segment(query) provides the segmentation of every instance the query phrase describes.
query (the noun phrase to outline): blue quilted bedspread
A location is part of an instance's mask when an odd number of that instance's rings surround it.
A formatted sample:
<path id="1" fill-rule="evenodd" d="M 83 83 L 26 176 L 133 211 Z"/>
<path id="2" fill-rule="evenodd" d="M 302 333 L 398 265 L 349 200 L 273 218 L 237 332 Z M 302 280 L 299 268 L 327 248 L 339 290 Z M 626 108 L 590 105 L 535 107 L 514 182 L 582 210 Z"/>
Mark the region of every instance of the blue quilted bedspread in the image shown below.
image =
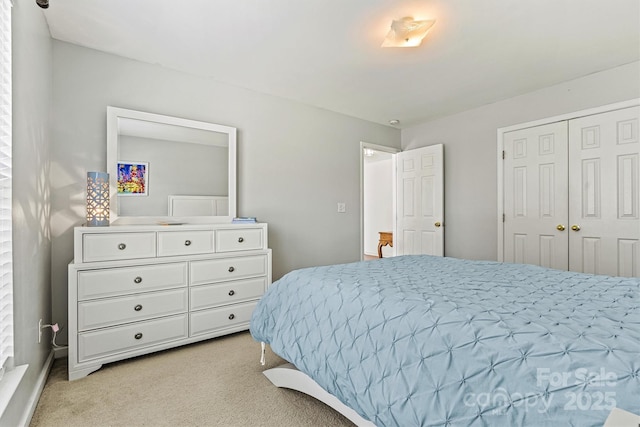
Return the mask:
<path id="1" fill-rule="evenodd" d="M 313 378 L 322 387 L 377 426 L 589 426 L 601 426 L 614 406 L 640 415 L 640 279 L 588 275 L 524 265 L 423 256 L 405 256 L 371 261 L 295 270 L 274 283 L 260 301 L 251 319 L 251 333 L 256 340 L 269 343 L 273 351 Z"/>

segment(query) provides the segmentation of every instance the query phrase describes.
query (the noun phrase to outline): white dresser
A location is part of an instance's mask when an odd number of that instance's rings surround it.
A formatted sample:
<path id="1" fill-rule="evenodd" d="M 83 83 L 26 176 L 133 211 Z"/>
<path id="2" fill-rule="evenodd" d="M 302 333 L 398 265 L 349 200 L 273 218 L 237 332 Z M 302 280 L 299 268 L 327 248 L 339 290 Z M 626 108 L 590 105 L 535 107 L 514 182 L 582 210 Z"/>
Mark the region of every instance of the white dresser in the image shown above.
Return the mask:
<path id="1" fill-rule="evenodd" d="M 104 227 L 75 227 L 74 232 L 74 260 L 69 266 L 68 312 L 69 354 L 69 380 L 81 378 L 100 368 L 103 364 L 248 329 L 251 315 L 257 302 L 271 282 L 271 251 L 267 245 L 267 224 L 218 224 L 154 226 L 127 225 Z"/>

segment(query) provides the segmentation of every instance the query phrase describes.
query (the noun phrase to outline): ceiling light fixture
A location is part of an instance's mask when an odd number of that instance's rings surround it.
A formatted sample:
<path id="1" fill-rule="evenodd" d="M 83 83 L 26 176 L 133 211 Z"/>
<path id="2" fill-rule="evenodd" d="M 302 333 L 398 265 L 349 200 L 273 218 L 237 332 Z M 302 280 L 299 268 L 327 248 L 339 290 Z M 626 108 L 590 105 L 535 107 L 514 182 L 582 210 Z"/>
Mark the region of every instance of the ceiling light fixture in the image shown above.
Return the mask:
<path id="1" fill-rule="evenodd" d="M 410 17 L 405 17 L 399 20 L 393 20 L 389 31 L 383 42 L 382 47 L 414 47 L 419 46 L 426 35 L 436 22 L 435 20 L 427 20 L 417 21 Z"/>
<path id="2" fill-rule="evenodd" d="M 36 4 L 41 7 L 41 8 L 46 9 L 49 7 L 49 0 L 36 0 Z"/>

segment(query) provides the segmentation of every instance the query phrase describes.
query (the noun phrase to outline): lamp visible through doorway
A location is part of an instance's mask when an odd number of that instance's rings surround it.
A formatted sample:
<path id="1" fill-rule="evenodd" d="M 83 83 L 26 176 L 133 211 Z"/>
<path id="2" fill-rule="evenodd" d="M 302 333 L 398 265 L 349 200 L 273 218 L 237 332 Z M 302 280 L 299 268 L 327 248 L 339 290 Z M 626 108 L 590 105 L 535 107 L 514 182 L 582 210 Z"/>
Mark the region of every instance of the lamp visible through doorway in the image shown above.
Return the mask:
<path id="1" fill-rule="evenodd" d="M 87 191 L 86 212 L 87 226 L 109 226 L 109 211 L 110 207 L 109 194 L 109 174 L 105 172 L 87 172 Z"/>

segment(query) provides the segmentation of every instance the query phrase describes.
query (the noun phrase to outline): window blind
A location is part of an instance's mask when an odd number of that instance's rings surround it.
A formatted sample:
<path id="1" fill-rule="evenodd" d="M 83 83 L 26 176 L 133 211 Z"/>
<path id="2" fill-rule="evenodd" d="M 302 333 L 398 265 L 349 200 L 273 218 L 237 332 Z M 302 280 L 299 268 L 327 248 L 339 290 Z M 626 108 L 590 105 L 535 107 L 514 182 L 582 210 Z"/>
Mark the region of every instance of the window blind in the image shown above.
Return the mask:
<path id="1" fill-rule="evenodd" d="M 12 254 L 12 165 L 11 159 L 12 145 L 12 107 L 11 42 L 11 0 L 0 0 L 0 368 L 3 367 L 8 358 L 13 357 L 13 287 Z"/>

